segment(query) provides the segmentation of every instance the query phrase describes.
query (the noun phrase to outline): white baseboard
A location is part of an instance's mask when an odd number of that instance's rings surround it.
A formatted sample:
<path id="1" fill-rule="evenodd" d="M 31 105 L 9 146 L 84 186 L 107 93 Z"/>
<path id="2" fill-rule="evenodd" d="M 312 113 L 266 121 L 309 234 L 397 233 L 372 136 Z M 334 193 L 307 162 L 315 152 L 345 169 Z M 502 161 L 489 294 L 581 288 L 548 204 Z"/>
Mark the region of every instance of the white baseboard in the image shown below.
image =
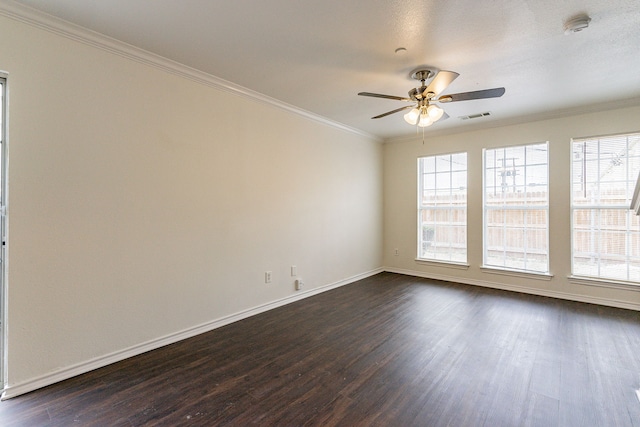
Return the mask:
<path id="1" fill-rule="evenodd" d="M 640 304 L 632 302 L 568 293 L 508 284 L 479 280 L 455 276 L 451 276 L 422 271 L 408 270 L 390 267 L 385 267 L 384 271 L 412 276 L 458 283 L 529 294 L 554 298 L 594 304 L 613 307 L 640 311 Z"/>
<path id="2" fill-rule="evenodd" d="M 124 349 L 64 368 L 33 379 L 5 387 L 0 400 L 6 400 L 88 372 L 131 357 L 210 331 L 235 322 L 321 293 L 334 289 L 383 272 L 383 268 L 379 268 L 363 273 L 329 284 L 308 290 L 299 292 L 278 300 L 264 304 L 196 326 Z"/>
<path id="3" fill-rule="evenodd" d="M 255 315 L 346 285 L 382 272 L 387 272 L 477 286 L 549 297 L 640 311 L 640 304 L 630 302 L 540 289 L 527 287 L 425 272 L 388 267 L 384 267 L 365 272 L 333 283 L 305 291 L 299 292 L 278 300 L 258 306 L 171 334 L 77 364 L 50 373 L 24 382 L 6 386 L 0 400 L 6 400 L 91 371 L 126 359 L 218 328 Z"/>

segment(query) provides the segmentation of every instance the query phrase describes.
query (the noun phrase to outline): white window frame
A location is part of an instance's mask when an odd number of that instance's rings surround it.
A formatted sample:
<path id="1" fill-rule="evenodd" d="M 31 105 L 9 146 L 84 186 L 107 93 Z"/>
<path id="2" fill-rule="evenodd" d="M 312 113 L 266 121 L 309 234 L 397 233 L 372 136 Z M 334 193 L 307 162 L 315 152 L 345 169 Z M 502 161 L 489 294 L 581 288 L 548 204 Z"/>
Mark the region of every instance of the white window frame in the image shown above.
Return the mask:
<path id="1" fill-rule="evenodd" d="M 636 184 L 640 182 L 638 177 L 631 177 L 632 173 L 637 175 L 639 171 L 632 172 L 631 168 L 628 155 L 629 149 L 629 137 L 636 138 L 640 137 L 640 131 L 627 133 L 575 138 L 571 140 L 571 194 L 570 198 L 571 236 L 571 280 L 576 283 L 609 287 L 636 288 L 640 288 L 640 281 L 630 279 L 631 270 L 629 250 L 633 233 L 637 231 L 631 224 L 634 220 L 635 213 L 631 201 L 637 191 Z M 584 144 L 588 141 L 597 141 L 598 159 L 598 168 L 602 163 L 611 153 L 602 153 L 601 141 L 615 138 L 626 138 L 626 152 L 621 158 L 625 165 L 625 174 L 627 178 L 624 183 L 627 200 L 618 204 L 601 204 L 597 202 L 592 204 L 578 204 L 574 198 L 574 177 L 575 169 L 574 150 L 575 144 Z M 625 278 L 616 277 L 612 275 L 607 275 L 603 270 L 602 262 L 603 254 L 594 250 L 592 255 L 596 260 L 597 274 L 585 274 L 576 270 L 576 234 L 578 229 L 575 223 L 575 215 L 578 210 L 617 211 L 626 217 L 625 230 L 625 246 L 626 252 L 624 256 L 625 272 Z M 599 241 L 601 237 L 597 231 L 593 237 Z M 600 214 L 598 220 L 597 228 L 600 229 Z M 599 178 L 602 173 L 598 170 Z M 586 163 L 586 157 L 582 160 Z M 586 174 L 584 168 L 582 174 Z M 597 185 L 600 186 L 600 178 Z M 617 267 L 615 271 L 621 271 Z"/>
<path id="2" fill-rule="evenodd" d="M 549 175 L 549 143 L 546 141 L 533 143 L 483 149 L 482 157 L 483 171 L 482 191 L 483 221 L 483 263 L 482 268 L 484 271 L 500 273 L 515 273 L 527 277 L 541 276 L 546 280 L 551 277 L 550 272 L 549 221 L 549 192 L 550 188 Z M 526 148 L 539 145 L 546 145 L 546 199 L 545 204 L 528 205 L 525 197 L 525 202 L 520 205 L 487 205 L 487 166 L 486 162 L 487 156 L 487 152 L 493 151 L 524 148 L 526 157 Z M 490 263 L 488 253 L 488 217 L 490 211 L 498 211 L 501 210 L 505 211 L 514 210 L 527 212 L 540 211 L 544 211 L 545 216 L 546 228 L 545 245 L 547 249 L 546 255 L 546 266 L 542 269 L 537 269 L 527 268 L 527 250 L 526 243 L 528 239 L 524 238 L 524 248 L 525 264 L 524 268 L 518 268 L 504 265 L 506 261 L 501 265 Z M 526 158 L 524 168 L 535 166 L 539 166 L 541 164 L 526 164 Z M 524 187 L 528 185 L 525 176 Z M 509 226 L 505 222 L 505 227 Z"/>
<path id="3" fill-rule="evenodd" d="M 0 148 L 1 152 L 0 167 L 0 185 L 2 186 L 0 200 L 0 392 L 3 392 L 7 384 L 7 363 L 8 357 L 6 328 L 7 322 L 8 305 L 6 300 L 7 294 L 6 290 L 7 282 L 7 248 L 5 243 L 7 239 L 7 218 L 6 214 L 8 195 L 7 173 L 8 161 L 7 157 L 8 153 L 8 74 L 0 71 L 0 79 L 2 82 L 1 106 L 0 111 L 1 116 L 0 121 L 2 143 Z"/>
<path id="4" fill-rule="evenodd" d="M 467 266 L 468 252 L 467 214 L 468 210 L 467 202 L 468 180 L 468 152 L 457 152 L 418 157 L 417 162 L 418 180 L 417 189 L 417 254 L 416 261 L 448 264 L 454 267 L 459 266 Z M 422 212 L 426 210 L 433 211 L 448 212 L 449 219 L 453 210 L 459 210 L 464 208 L 464 220 L 462 224 L 458 222 L 449 224 L 463 229 L 464 237 L 464 246 L 449 246 L 448 257 L 425 257 L 423 251 L 423 231 Z M 450 193 L 453 192 L 453 173 L 459 173 L 464 172 L 464 203 L 423 204 L 424 182 L 424 177 L 425 173 L 423 160 L 433 158 L 436 165 L 438 165 L 437 158 L 449 158 L 450 165 L 452 165 L 452 157 L 463 155 L 465 163 L 464 170 L 460 169 L 454 170 L 452 166 L 448 169 L 448 174 L 444 171 L 435 170 L 427 173 L 434 173 L 434 179 L 437 174 L 446 175 L 449 180 L 447 189 Z M 455 249 L 464 251 L 464 256 L 456 259 L 453 253 Z"/>

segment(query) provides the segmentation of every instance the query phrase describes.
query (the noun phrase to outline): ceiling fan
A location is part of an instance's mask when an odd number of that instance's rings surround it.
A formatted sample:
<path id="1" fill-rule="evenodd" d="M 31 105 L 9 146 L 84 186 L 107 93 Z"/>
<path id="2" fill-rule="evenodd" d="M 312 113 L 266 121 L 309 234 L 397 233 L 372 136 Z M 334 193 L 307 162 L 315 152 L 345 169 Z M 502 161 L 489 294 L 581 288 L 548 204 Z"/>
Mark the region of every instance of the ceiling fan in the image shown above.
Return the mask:
<path id="1" fill-rule="evenodd" d="M 411 89 L 408 93 L 409 97 L 404 97 L 365 92 L 358 93 L 358 95 L 410 102 L 415 105 L 406 106 L 372 117 L 372 119 L 377 119 L 405 110 L 411 110 L 403 116 L 407 123 L 421 127 L 426 127 L 441 119 L 445 119 L 449 117 L 435 102 L 442 103 L 501 97 L 506 92 L 504 87 L 437 96 L 450 85 L 459 75 L 458 73 L 444 70 L 437 72 L 427 69 L 419 69 L 412 73 L 411 77 L 421 82 L 421 87 Z M 433 76 L 429 86 L 424 82 Z"/>

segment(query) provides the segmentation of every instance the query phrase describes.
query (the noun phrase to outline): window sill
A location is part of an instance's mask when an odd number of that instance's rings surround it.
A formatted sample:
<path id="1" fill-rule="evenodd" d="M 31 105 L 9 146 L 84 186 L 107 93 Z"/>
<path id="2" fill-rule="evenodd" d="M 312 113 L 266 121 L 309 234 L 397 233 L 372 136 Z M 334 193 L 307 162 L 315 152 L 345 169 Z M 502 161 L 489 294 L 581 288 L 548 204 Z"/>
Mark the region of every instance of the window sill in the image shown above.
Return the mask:
<path id="1" fill-rule="evenodd" d="M 469 265 L 465 263 L 456 262 L 452 261 L 436 260 L 431 260 L 416 258 L 415 260 L 418 264 L 449 268 L 463 270 L 468 270 Z"/>
<path id="2" fill-rule="evenodd" d="M 494 267 L 484 266 L 479 267 L 483 272 L 493 274 L 503 275 L 537 280 L 550 281 L 553 277 L 553 275 L 548 273 L 524 272 L 522 271 L 502 269 Z"/>
<path id="3" fill-rule="evenodd" d="M 611 280 L 600 279 L 588 277 L 576 276 L 568 276 L 569 283 L 575 284 L 601 287 L 617 289 L 626 290 L 640 291 L 640 283 L 623 281 Z"/>

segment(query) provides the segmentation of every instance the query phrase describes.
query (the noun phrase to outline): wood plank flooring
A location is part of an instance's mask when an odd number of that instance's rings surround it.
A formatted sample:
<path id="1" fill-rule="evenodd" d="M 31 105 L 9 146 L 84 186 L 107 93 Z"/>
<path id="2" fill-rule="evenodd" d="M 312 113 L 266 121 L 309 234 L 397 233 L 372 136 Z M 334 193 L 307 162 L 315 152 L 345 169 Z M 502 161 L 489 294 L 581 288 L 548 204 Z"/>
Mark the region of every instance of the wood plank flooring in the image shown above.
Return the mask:
<path id="1" fill-rule="evenodd" d="M 640 404 L 634 391 L 640 388 L 640 316 L 637 312 L 384 273 L 362 281 L 318 295 L 7 401 L 0 402 L 0 425 L 9 426 L 324 426 L 640 426 Z"/>

